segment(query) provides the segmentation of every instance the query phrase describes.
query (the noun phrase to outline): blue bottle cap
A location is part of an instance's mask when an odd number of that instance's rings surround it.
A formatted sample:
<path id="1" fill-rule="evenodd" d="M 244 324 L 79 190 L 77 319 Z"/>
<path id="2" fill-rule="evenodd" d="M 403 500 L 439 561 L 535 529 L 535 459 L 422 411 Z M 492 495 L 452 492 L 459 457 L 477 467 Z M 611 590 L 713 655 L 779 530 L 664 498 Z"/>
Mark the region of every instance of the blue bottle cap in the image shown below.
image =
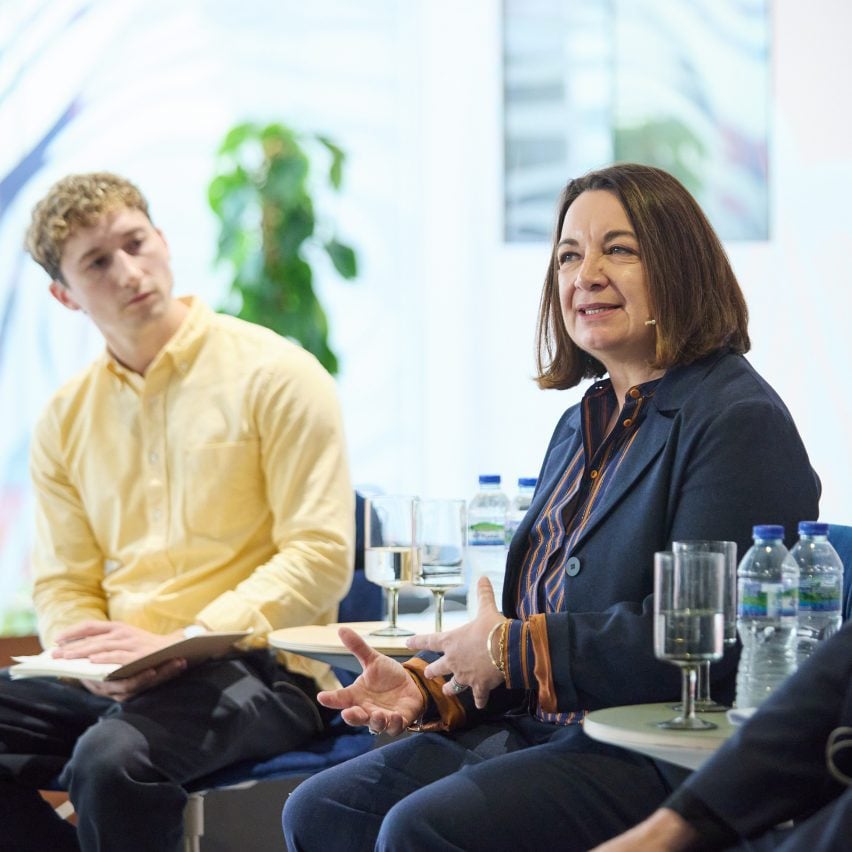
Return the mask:
<path id="1" fill-rule="evenodd" d="M 537 478 L 533 477 L 529 478 L 522 477 L 518 479 L 518 487 L 535 487 L 537 483 Z"/>
<path id="2" fill-rule="evenodd" d="M 815 521 L 801 521 L 798 525 L 798 531 L 799 535 L 818 536 L 827 536 L 829 531 L 829 524 Z"/>
<path id="3" fill-rule="evenodd" d="M 494 484 L 499 485 L 501 482 L 501 475 L 479 475 L 479 485 L 488 484 Z"/>
<path id="4" fill-rule="evenodd" d="M 783 540 L 784 536 L 784 527 L 781 525 L 754 525 L 752 533 L 753 540 Z"/>

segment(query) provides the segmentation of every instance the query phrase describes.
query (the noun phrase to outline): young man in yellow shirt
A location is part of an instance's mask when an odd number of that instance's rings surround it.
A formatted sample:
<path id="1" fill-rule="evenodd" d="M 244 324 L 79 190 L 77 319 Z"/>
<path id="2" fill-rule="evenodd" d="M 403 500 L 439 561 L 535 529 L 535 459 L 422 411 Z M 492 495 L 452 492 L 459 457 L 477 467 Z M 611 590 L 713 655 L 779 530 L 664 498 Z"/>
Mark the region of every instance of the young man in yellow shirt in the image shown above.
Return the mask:
<path id="1" fill-rule="evenodd" d="M 0 850 L 178 850 L 181 843 L 185 783 L 241 758 L 259 758 L 296 747 L 324 726 L 314 695 L 331 678 L 327 669 L 299 658 L 280 658 L 266 647 L 266 633 L 280 627 L 331 621 L 351 579 L 354 511 L 340 414 L 332 379 L 311 355 L 266 329 L 215 313 L 195 298 L 175 298 L 167 241 L 149 218 L 147 201 L 133 184 L 110 173 L 65 177 L 36 206 L 26 240 L 30 254 L 51 276 L 50 292 L 67 309 L 86 312 L 106 340 L 106 352 L 53 396 L 35 429 L 30 457 L 38 517 L 34 561 L 34 598 L 43 646 L 58 646 L 60 655 L 123 663 L 199 631 L 252 631 L 240 652 L 193 667 L 178 658 L 124 680 L 108 682 L 0 679 Z M 59 773 L 78 814 L 77 831 L 55 818 L 36 792 Z"/>

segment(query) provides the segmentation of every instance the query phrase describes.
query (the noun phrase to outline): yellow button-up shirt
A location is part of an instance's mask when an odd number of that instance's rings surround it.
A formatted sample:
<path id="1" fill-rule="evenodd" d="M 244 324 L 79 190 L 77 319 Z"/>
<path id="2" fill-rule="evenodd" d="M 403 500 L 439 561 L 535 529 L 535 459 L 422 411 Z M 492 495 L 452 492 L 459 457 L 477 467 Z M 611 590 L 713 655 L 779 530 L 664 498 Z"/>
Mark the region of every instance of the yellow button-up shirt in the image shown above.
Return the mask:
<path id="1" fill-rule="evenodd" d="M 141 377 L 105 354 L 55 394 L 35 428 L 30 465 L 36 492 L 36 541 L 34 559 L 34 599 L 43 644 L 49 644 L 59 631 L 83 619 L 116 619 L 162 635 L 196 622 L 214 630 L 253 630 L 253 644 L 263 644 L 270 629 L 335 620 L 337 603 L 351 584 L 354 509 L 340 413 L 333 380 L 310 354 L 267 329 L 214 313 L 195 298 L 187 300 L 191 308 L 178 330 Z M 287 658 L 290 668 L 319 675 L 319 667 Z"/>

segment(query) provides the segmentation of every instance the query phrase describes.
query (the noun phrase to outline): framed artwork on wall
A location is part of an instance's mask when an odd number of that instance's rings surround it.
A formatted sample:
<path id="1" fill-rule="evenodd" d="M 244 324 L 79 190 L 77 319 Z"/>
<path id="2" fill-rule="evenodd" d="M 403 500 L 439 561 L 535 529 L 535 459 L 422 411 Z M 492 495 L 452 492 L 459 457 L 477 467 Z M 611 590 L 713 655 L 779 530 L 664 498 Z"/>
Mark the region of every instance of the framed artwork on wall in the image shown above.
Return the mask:
<path id="1" fill-rule="evenodd" d="M 761 241 L 769 238 L 768 161 L 770 82 L 770 25 L 768 0 L 695 0 L 689 3 L 673 3 L 668 0 L 503 0 L 504 235 L 507 242 L 549 240 L 555 200 L 567 179 L 615 161 L 636 161 L 658 166 L 674 174 L 691 190 L 723 239 Z"/>

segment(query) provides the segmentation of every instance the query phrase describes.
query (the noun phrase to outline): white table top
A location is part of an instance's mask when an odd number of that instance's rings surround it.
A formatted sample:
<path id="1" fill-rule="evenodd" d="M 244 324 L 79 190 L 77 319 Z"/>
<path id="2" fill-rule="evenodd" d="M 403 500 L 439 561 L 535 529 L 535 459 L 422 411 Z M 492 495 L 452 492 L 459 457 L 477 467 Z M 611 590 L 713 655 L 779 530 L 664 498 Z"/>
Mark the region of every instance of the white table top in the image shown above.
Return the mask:
<path id="1" fill-rule="evenodd" d="M 408 659 L 416 653 L 405 647 L 407 636 L 397 637 L 373 636 L 369 634 L 387 623 L 386 622 L 356 622 L 343 624 L 313 625 L 281 629 L 271 632 L 268 638 L 271 646 L 322 661 L 345 670 L 360 673 L 361 666 L 339 639 L 338 630 L 341 626 L 350 627 L 360 634 L 368 644 L 379 652 L 398 659 Z M 414 616 L 401 616 L 398 624 L 416 633 L 434 633 L 434 613 L 428 612 Z M 444 629 L 449 630 L 459 626 L 468 619 L 465 611 L 452 611 L 444 614 Z"/>
<path id="2" fill-rule="evenodd" d="M 584 731 L 594 739 L 633 750 L 659 760 L 663 760 L 690 769 L 696 769 L 713 754 L 735 730 L 724 713 L 697 714 L 702 718 L 717 725 L 715 729 L 696 731 L 667 730 L 657 727 L 656 723 L 670 719 L 677 715 L 672 708 L 672 703 L 661 703 L 613 707 L 595 711 L 588 714 L 584 722 Z"/>

